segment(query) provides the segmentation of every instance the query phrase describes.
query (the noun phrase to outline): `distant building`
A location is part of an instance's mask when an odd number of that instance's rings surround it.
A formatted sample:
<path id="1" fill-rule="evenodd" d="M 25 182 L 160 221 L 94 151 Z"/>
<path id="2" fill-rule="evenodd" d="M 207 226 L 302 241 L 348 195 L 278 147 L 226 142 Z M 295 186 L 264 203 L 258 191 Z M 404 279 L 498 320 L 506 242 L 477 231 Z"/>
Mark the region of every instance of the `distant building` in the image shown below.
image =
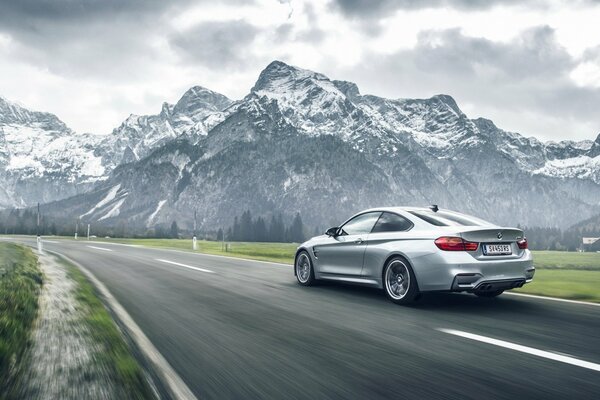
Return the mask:
<path id="1" fill-rule="evenodd" d="M 600 251 L 600 237 L 596 238 L 588 237 L 583 237 L 582 240 L 582 247 L 583 251 Z"/>

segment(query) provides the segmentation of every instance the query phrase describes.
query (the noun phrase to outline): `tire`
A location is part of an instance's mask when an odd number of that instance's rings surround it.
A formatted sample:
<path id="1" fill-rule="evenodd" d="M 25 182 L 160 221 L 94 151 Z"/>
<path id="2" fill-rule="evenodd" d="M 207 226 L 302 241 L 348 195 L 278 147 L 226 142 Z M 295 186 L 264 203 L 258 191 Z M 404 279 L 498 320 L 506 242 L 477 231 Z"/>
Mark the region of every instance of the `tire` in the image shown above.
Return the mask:
<path id="1" fill-rule="evenodd" d="M 387 297 L 393 302 L 397 304 L 411 304 L 419 297 L 420 293 L 415 275 L 409 263 L 403 257 L 394 257 L 387 262 L 383 270 L 383 286 Z"/>
<path id="2" fill-rule="evenodd" d="M 314 284 L 316 280 L 314 276 L 314 270 L 313 266 L 312 261 L 307 251 L 303 250 L 298 253 L 296 258 L 294 267 L 297 280 L 300 285 L 306 286 L 310 286 Z"/>
<path id="3" fill-rule="evenodd" d="M 475 296 L 476 295 L 479 297 L 488 298 L 492 298 L 496 297 L 500 295 L 505 291 L 503 290 L 496 290 L 492 291 L 480 292 L 475 292 Z"/>

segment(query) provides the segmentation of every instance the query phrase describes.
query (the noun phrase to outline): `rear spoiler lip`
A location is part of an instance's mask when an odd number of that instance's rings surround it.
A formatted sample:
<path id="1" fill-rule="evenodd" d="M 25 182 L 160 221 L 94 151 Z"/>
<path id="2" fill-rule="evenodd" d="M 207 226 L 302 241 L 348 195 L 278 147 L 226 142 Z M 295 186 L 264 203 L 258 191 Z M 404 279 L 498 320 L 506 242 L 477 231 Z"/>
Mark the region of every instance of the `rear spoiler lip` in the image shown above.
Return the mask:
<path id="1" fill-rule="evenodd" d="M 500 232 L 503 234 L 504 238 L 498 241 L 510 241 L 519 240 L 525 237 L 523 230 L 517 228 L 501 227 L 491 226 L 485 227 L 481 226 L 479 227 L 464 227 L 469 229 L 461 229 L 455 231 L 465 240 L 475 240 L 467 238 L 470 234 L 476 234 L 479 232 L 485 232 L 493 234 Z"/>

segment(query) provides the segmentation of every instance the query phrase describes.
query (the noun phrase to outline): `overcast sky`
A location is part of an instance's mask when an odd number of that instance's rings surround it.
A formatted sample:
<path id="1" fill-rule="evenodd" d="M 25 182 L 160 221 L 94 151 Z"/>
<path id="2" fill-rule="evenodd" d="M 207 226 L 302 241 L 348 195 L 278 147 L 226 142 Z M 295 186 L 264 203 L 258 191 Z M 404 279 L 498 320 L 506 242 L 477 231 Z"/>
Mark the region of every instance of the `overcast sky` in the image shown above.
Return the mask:
<path id="1" fill-rule="evenodd" d="M 219 1 L 201 0 L 0 0 L 0 95 L 33 109 L 54 112 L 75 131 L 106 134 L 131 114 L 158 114 L 163 101 L 174 103 L 190 86 L 201 85 L 237 100 L 247 94 L 263 68 L 274 59 L 324 73 L 331 78 L 356 81 L 362 93 L 394 98 L 425 98 L 440 93 L 452 95 L 469 117 L 489 117 L 501 128 L 547 140 L 594 139 L 600 131 L 600 0 L 560 1 L 526 0 L 330 0 L 301 1 L 291 0 Z"/>

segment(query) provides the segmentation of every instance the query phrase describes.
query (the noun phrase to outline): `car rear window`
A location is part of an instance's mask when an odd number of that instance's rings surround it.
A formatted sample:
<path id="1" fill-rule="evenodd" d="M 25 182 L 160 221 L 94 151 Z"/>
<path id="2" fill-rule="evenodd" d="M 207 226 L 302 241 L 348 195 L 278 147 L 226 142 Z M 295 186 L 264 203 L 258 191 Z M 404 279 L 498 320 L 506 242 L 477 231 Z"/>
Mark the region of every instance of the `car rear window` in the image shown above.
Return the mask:
<path id="1" fill-rule="evenodd" d="M 410 213 L 423 220 L 435 226 L 480 226 L 489 225 L 491 224 L 478 218 L 462 214 L 452 212 L 442 211 L 435 212 L 422 210 L 423 211 L 409 211 Z"/>
<path id="2" fill-rule="evenodd" d="M 399 232 L 406 231 L 412 228 L 413 223 L 407 219 L 399 215 L 387 212 L 384 212 L 379 218 L 372 231 L 372 233 L 391 232 Z"/>

